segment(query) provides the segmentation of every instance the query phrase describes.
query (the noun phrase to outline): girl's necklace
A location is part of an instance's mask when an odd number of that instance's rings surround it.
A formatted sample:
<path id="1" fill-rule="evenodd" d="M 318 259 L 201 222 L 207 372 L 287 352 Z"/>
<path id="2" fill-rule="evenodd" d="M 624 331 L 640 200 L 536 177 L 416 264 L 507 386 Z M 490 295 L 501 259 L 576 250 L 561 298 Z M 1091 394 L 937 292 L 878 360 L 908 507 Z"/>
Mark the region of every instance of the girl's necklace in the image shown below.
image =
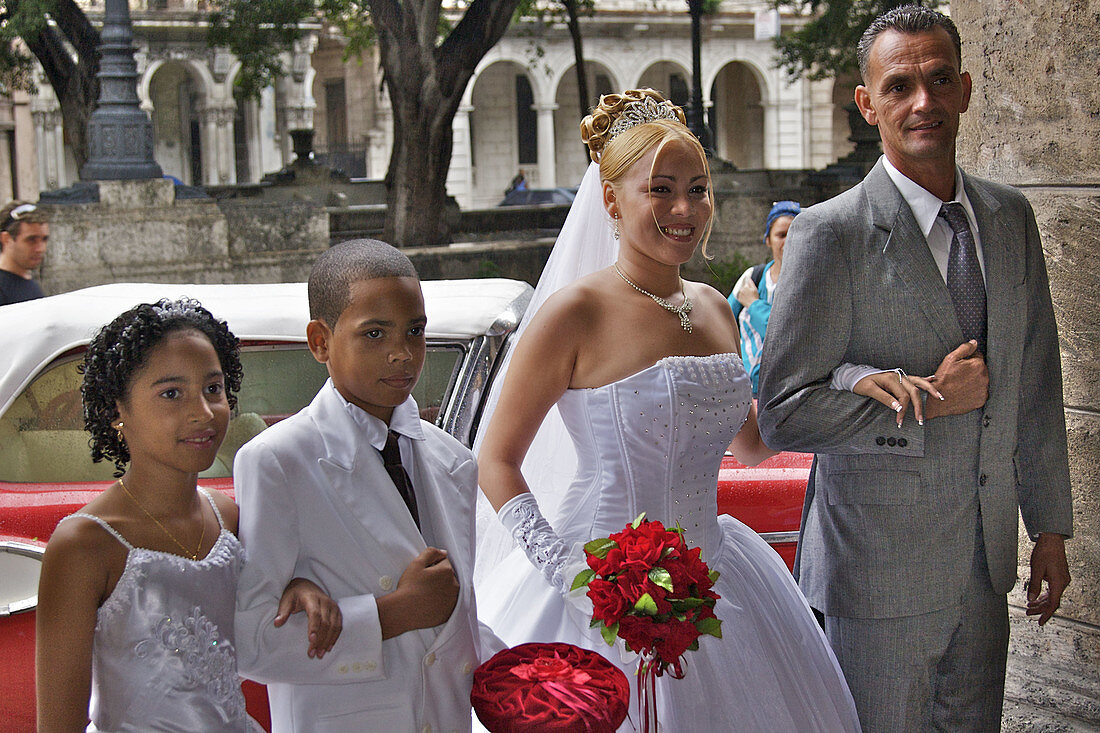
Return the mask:
<path id="1" fill-rule="evenodd" d="M 153 515 L 148 511 L 128 489 L 120 476 L 118 480 L 119 485 L 130 499 L 182 550 L 184 555 L 188 557 L 192 560 L 198 560 L 205 536 L 206 522 L 203 520 L 198 546 L 194 552 L 189 550 Z"/>
<path id="2" fill-rule="evenodd" d="M 692 333 L 692 325 L 688 316 L 693 308 L 692 302 L 686 295 L 682 278 L 680 279 L 681 291 L 683 298 L 683 303 L 677 307 L 669 301 L 642 288 L 625 275 L 615 262 L 613 266 L 618 275 L 635 290 L 649 297 L 659 305 L 679 317 L 682 329 L 688 333 Z"/>

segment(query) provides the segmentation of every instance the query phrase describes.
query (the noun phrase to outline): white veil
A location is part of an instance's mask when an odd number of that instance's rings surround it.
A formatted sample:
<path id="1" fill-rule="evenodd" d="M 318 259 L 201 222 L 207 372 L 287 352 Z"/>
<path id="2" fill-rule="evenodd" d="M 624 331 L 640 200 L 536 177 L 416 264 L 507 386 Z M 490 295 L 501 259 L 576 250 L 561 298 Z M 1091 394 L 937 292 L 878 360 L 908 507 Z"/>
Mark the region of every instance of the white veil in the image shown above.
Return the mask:
<path id="1" fill-rule="evenodd" d="M 536 288 L 532 299 L 512 340 L 513 346 L 522 336 L 533 315 L 551 295 L 582 276 L 614 264 L 619 246 L 613 235 L 612 221 L 603 204 L 603 192 L 598 163 L 590 163 Z M 548 413 L 533 441 L 522 466 L 523 474 L 544 515 L 553 527 L 557 520 L 562 498 L 575 473 L 576 453 L 555 405 Z M 475 585 L 493 569 L 513 547 L 512 538 L 501 525 L 484 494 L 479 492 L 477 511 L 477 537 Z M 511 356 L 509 351 L 493 384 L 480 422 L 482 429 L 474 441 L 474 453 L 479 452 L 482 437 L 495 409 Z"/>

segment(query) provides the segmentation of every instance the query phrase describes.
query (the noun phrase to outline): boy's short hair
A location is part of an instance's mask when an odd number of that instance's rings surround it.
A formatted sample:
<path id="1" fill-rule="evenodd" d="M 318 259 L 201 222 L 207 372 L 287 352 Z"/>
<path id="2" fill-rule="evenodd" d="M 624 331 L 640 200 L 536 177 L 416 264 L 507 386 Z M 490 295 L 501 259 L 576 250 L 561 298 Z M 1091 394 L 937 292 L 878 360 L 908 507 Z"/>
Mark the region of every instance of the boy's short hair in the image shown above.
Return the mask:
<path id="1" fill-rule="evenodd" d="M 350 289 L 353 282 L 378 278 L 407 277 L 417 278 L 418 274 L 408 257 L 395 247 L 375 239 L 356 239 L 337 244 L 322 254 L 314 264 L 308 279 L 308 300 L 311 319 L 324 321 L 333 330 L 340 316 L 350 302 Z"/>

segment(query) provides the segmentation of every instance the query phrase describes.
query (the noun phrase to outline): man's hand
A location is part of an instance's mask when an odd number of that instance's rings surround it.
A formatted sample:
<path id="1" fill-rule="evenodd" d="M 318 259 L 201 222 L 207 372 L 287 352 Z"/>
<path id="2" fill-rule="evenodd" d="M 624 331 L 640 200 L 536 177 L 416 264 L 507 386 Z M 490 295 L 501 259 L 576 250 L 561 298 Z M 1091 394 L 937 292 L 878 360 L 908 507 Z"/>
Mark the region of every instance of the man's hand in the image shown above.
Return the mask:
<path id="1" fill-rule="evenodd" d="M 293 578 L 286 587 L 280 600 L 274 623 L 274 627 L 282 627 L 293 613 L 304 611 L 308 619 L 308 657 L 320 659 L 333 647 L 342 631 L 342 614 L 336 602 L 314 583 L 304 578 Z"/>
<path id="2" fill-rule="evenodd" d="M 460 585 L 445 551 L 437 548 L 427 547 L 405 568 L 394 591 L 378 598 L 378 611 L 383 639 L 391 638 L 413 629 L 428 628 L 446 623 L 457 604 L 460 590 Z"/>
<path id="3" fill-rule="evenodd" d="M 1031 574 L 1026 584 L 1027 600 L 1026 614 L 1030 616 L 1039 615 L 1039 625 L 1045 624 L 1060 606 L 1060 599 L 1070 580 L 1063 535 L 1051 533 L 1041 533 L 1033 549 L 1030 562 Z M 1042 587 L 1046 580 L 1046 589 Z"/>
<path id="4" fill-rule="evenodd" d="M 938 367 L 935 374 L 927 379 L 939 390 L 943 399 L 927 400 L 925 407 L 926 420 L 946 415 L 959 415 L 983 407 L 988 397 L 988 371 L 983 357 L 976 353 L 977 345 L 976 340 L 971 340 L 956 348 L 946 356 Z"/>

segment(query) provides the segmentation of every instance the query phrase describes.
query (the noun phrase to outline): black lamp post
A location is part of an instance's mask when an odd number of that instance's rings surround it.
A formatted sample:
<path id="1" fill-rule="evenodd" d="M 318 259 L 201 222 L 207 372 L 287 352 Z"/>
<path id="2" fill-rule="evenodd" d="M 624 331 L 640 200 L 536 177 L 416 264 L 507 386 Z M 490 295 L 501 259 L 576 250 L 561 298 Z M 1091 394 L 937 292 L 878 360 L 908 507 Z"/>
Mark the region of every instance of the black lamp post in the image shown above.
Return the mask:
<path id="1" fill-rule="evenodd" d="M 137 74 L 132 43 L 132 27 L 127 0 L 106 0 L 104 22 L 101 34 L 99 73 L 100 92 L 96 108 L 88 122 L 89 157 L 79 174 L 82 180 L 108 180 L 161 178 L 163 174 L 153 155 L 153 128 L 148 116 L 141 110 L 136 88 Z"/>
<path id="2" fill-rule="evenodd" d="M 689 11 L 692 25 L 691 35 L 692 51 L 692 78 L 691 101 L 688 112 L 688 126 L 700 141 L 705 150 L 711 151 L 711 145 L 709 128 L 705 123 L 702 90 L 701 51 L 701 22 L 704 0 L 688 0 Z"/>

